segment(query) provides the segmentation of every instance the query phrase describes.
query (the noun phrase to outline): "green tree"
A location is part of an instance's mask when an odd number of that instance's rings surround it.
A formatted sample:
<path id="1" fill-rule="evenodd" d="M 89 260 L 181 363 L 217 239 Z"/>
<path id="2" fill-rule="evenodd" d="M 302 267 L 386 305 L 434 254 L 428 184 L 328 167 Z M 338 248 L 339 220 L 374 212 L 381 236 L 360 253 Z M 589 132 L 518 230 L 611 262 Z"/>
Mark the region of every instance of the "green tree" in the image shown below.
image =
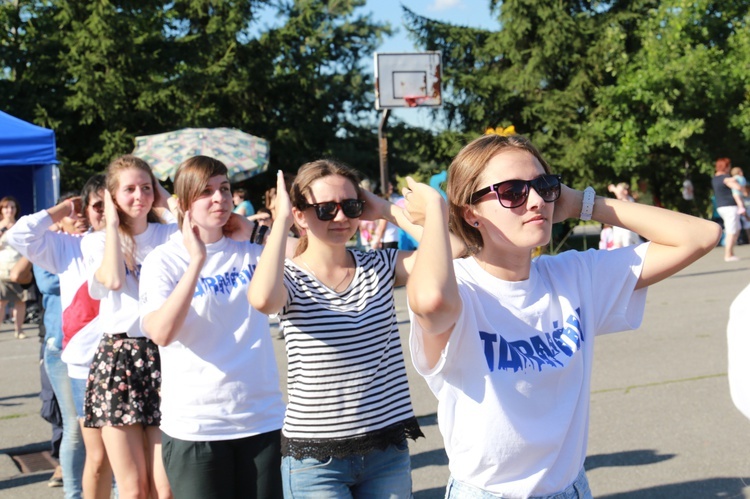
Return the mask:
<path id="1" fill-rule="evenodd" d="M 747 4 L 741 1 L 654 1 L 644 0 L 601 2 L 543 0 L 492 0 L 489 7 L 501 23 L 498 32 L 488 32 L 431 21 L 405 9 L 410 31 L 422 48 L 443 51 L 448 104 L 443 111 L 452 131 L 481 133 L 483 127 L 514 124 L 519 133 L 529 136 L 567 181 L 578 187 L 591 183 L 602 191 L 607 182 L 618 180 L 648 180 L 654 193 L 668 206 L 677 206 L 686 163 L 691 166 L 698 195 L 707 200 L 711 158 L 724 154 L 740 160 L 747 156 L 746 138 L 749 122 Z"/>

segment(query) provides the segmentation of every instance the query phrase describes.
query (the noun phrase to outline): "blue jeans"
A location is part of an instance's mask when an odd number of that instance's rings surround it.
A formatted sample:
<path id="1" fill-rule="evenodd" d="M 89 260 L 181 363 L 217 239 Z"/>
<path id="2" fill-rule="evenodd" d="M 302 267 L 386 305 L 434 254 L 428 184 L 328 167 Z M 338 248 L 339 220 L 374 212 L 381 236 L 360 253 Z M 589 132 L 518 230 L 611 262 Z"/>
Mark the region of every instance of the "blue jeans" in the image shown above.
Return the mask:
<path id="1" fill-rule="evenodd" d="M 446 492 L 445 499 L 496 499 L 501 496 L 495 495 L 473 486 L 457 481 L 451 475 Z M 533 496 L 528 499 L 593 499 L 585 473 L 585 469 L 581 469 L 574 483 L 561 492 L 552 495 L 544 496 Z"/>
<path id="2" fill-rule="evenodd" d="M 85 449 L 76 411 L 72 388 L 66 365 L 61 359 L 62 350 L 55 346 L 54 339 L 49 338 L 44 349 L 44 364 L 51 384 L 59 405 L 63 421 L 63 436 L 60 451 L 60 464 L 62 468 L 64 497 L 68 499 L 80 499 L 82 495 L 82 478 L 85 459 Z"/>
<path id="3" fill-rule="evenodd" d="M 70 378 L 72 389 L 73 400 L 75 405 L 75 409 L 78 419 L 84 419 L 84 405 L 86 385 L 87 380 L 78 378 Z"/>
<path id="4" fill-rule="evenodd" d="M 406 440 L 397 445 L 392 445 L 384 450 L 375 450 L 363 455 L 354 455 L 343 458 L 331 458 L 321 461 L 312 458 L 296 459 L 290 456 L 282 457 L 282 478 L 285 499 L 315 499 L 368 498 L 379 499 L 388 498 L 393 499 L 408 498 L 412 496 L 412 485 L 409 450 Z"/>

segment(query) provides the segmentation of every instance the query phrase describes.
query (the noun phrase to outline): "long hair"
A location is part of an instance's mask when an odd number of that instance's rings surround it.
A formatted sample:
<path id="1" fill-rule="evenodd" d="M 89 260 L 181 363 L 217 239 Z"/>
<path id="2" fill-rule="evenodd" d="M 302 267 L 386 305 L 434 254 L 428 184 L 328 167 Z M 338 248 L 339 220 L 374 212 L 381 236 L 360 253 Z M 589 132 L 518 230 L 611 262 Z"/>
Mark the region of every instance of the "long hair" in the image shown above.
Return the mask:
<path id="1" fill-rule="evenodd" d="M 113 199 L 116 199 L 116 193 L 119 186 L 119 176 L 122 171 L 129 169 L 136 169 L 145 172 L 149 175 L 154 196 L 154 206 L 160 199 L 159 192 L 156 187 L 157 181 L 148 163 L 135 156 L 128 154 L 119 157 L 113 160 L 108 166 L 106 170 L 106 186 Z M 118 229 L 123 237 L 123 251 L 127 267 L 134 272 L 136 268 L 136 258 L 135 260 L 136 247 L 133 232 L 133 221 L 118 205 L 117 210 L 120 223 Z M 147 223 L 162 223 L 162 221 L 155 211 L 153 205 L 147 216 Z"/>
<path id="2" fill-rule="evenodd" d="M 210 178 L 221 175 L 227 176 L 228 170 L 226 166 L 220 161 L 211 157 L 203 156 L 194 156 L 184 161 L 179 167 L 176 174 L 174 183 L 175 195 L 177 196 L 179 209 L 178 217 L 178 222 L 181 228 L 184 217 L 184 214 L 201 194 L 208 184 Z"/>
<path id="3" fill-rule="evenodd" d="M 311 194 L 310 186 L 315 181 L 322 178 L 334 175 L 338 175 L 347 178 L 354 186 L 358 200 L 362 198 L 361 190 L 359 186 L 360 182 L 360 177 L 358 172 L 349 166 L 341 162 L 330 159 L 321 159 L 302 165 L 299 169 L 290 190 L 290 199 L 292 206 L 300 210 L 304 210 L 308 204 L 307 196 Z M 306 250 L 308 243 L 307 235 L 302 235 L 295 251 L 295 256 L 297 256 Z"/>
<path id="4" fill-rule="evenodd" d="M 448 170 L 447 193 L 449 204 L 449 222 L 450 230 L 465 242 L 469 254 L 475 254 L 484 246 L 480 231 L 467 222 L 464 217 L 465 208 L 470 204 L 471 195 L 482 187 L 480 183 L 484 170 L 491 159 L 502 152 L 513 149 L 526 151 L 535 156 L 544 169 L 545 173 L 550 173 L 550 166 L 528 139 L 520 135 L 504 136 L 489 133 L 474 140 L 462 148 L 452 162 Z"/>

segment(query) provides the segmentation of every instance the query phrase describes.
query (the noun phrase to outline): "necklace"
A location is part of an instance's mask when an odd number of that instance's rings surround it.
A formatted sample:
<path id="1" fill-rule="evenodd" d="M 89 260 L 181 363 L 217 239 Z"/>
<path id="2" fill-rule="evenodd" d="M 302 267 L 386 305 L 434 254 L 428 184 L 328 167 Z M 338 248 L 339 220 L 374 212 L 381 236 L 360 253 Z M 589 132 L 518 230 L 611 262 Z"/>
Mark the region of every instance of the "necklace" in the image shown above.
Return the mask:
<path id="1" fill-rule="evenodd" d="M 338 292 L 338 288 L 346 281 L 349 276 L 351 268 L 347 267 L 346 272 L 343 278 L 338 283 L 336 286 L 330 287 L 334 292 Z M 318 281 L 325 284 L 316 274 L 312 268 L 308 265 L 306 261 L 300 258 L 300 260 L 303 264 Z"/>

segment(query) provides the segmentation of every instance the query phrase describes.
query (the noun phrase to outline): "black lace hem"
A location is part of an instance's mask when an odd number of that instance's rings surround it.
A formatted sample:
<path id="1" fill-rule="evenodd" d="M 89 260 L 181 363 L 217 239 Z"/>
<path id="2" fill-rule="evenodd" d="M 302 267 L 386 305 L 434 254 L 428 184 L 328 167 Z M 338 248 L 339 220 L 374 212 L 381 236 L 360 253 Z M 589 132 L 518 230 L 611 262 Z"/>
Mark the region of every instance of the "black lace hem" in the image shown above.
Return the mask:
<path id="1" fill-rule="evenodd" d="M 420 437 L 424 437 L 416 417 L 413 417 L 379 430 L 373 431 L 361 436 L 342 439 L 303 439 L 287 438 L 282 433 L 281 442 L 282 456 L 290 456 L 296 459 L 311 458 L 323 461 L 329 457 L 342 458 L 353 455 L 362 455 L 377 449 L 382 450 L 393 444 L 398 444 L 408 438 L 414 440 Z"/>

